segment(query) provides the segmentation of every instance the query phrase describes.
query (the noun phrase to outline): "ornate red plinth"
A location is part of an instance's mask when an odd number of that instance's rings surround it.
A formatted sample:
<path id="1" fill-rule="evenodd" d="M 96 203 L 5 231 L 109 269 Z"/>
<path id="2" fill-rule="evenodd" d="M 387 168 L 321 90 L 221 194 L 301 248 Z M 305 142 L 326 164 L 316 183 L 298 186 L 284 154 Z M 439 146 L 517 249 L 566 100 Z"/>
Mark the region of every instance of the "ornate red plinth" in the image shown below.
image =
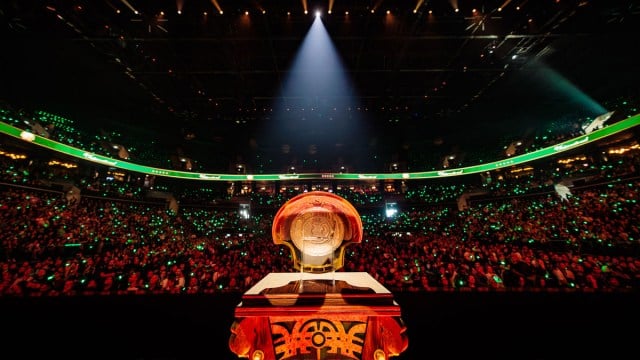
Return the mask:
<path id="1" fill-rule="evenodd" d="M 384 360 L 401 354 L 409 346 L 399 304 L 394 301 L 392 294 L 367 273 L 336 272 L 321 274 L 297 273 L 271 273 L 243 295 L 241 303 L 235 308 L 235 320 L 231 328 L 230 349 L 240 358 L 255 360 L 286 360 L 351 359 Z"/>

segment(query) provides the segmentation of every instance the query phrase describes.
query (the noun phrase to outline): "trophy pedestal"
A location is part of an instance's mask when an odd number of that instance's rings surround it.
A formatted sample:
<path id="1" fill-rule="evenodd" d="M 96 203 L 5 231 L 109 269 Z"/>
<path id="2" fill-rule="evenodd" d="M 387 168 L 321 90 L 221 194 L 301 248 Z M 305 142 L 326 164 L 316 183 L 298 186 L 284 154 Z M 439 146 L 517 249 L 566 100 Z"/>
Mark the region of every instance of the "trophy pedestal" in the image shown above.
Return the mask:
<path id="1" fill-rule="evenodd" d="M 366 272 L 333 272 L 320 274 L 304 273 L 270 273 L 244 294 L 241 302 L 235 309 L 235 320 L 231 328 L 230 349 L 239 357 L 259 360 L 326 359 L 387 359 L 400 354 L 407 348 L 408 342 L 400 308 L 389 291 Z"/>

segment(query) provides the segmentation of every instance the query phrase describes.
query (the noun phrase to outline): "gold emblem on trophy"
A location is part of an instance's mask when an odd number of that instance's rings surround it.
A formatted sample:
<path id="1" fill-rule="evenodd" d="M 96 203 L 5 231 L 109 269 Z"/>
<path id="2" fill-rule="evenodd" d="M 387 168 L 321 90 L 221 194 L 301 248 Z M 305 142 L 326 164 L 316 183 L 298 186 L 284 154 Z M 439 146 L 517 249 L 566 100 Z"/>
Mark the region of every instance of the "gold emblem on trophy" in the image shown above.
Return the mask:
<path id="1" fill-rule="evenodd" d="M 303 272 L 320 273 L 334 271 L 343 267 L 345 247 L 362 241 L 362 222 L 356 209 L 347 201 L 341 197 L 330 192 L 314 191 L 295 196 L 284 204 L 276 214 L 274 220 L 272 230 L 272 236 L 275 243 L 287 246 L 291 251 L 295 269 Z"/>

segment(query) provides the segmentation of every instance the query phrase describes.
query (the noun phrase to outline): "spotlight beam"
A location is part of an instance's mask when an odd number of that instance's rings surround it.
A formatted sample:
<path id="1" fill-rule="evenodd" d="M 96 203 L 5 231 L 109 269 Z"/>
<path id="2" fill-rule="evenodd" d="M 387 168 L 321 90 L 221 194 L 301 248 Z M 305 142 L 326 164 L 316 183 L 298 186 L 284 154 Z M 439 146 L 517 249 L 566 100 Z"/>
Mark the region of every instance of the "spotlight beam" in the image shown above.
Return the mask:
<path id="1" fill-rule="evenodd" d="M 378 9 L 383 1 L 384 0 L 377 0 L 376 2 L 371 9 L 371 11 L 372 13 L 378 10 Z"/>
<path id="2" fill-rule="evenodd" d="M 211 2 L 221 15 L 223 12 L 223 11 L 217 0 L 211 0 Z"/>
<path id="3" fill-rule="evenodd" d="M 129 2 L 125 0 L 121 0 L 121 2 L 133 12 L 137 14 L 138 12 Z"/>
<path id="4" fill-rule="evenodd" d="M 316 17 L 298 50 L 288 70 L 283 73 L 283 85 L 273 104 L 273 115 L 269 123 L 265 122 L 258 142 L 272 149 L 288 149 L 282 156 L 293 157 L 312 166 L 328 167 L 328 163 L 337 159 L 330 159 L 327 155 L 353 158 L 348 162 L 357 162 L 356 157 L 366 157 L 360 151 L 347 154 L 342 153 L 340 144 L 348 143 L 365 143 L 368 139 L 368 128 L 362 124 L 364 115 L 357 112 L 360 99 L 356 94 L 340 57 L 324 25 L 321 17 Z M 355 149 L 367 149 L 363 144 L 355 144 Z"/>

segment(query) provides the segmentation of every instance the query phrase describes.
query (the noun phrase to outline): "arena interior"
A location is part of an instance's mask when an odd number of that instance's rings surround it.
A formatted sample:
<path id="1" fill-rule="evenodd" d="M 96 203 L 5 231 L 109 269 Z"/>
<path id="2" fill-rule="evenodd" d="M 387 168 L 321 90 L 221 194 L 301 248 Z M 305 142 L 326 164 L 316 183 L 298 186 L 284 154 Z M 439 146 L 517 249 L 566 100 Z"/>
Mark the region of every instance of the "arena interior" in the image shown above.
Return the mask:
<path id="1" fill-rule="evenodd" d="M 366 272 L 390 291 L 401 308 L 409 345 L 396 359 L 508 359 L 623 358 L 636 353 L 640 275 L 640 63 L 633 54 L 640 34 L 640 1 L 551 0 L 359 0 L 95 0 L 10 0 L 0 3 L 0 27 L 6 48 L 0 55 L 0 307 L 6 358 L 237 359 L 228 346 L 235 311 L 245 292 L 270 273 L 296 272 L 288 248 L 273 242 L 272 229 L 275 213 L 294 196 L 318 190 L 338 195 L 354 206 L 362 220 L 362 242 L 347 246 L 341 272 Z"/>

